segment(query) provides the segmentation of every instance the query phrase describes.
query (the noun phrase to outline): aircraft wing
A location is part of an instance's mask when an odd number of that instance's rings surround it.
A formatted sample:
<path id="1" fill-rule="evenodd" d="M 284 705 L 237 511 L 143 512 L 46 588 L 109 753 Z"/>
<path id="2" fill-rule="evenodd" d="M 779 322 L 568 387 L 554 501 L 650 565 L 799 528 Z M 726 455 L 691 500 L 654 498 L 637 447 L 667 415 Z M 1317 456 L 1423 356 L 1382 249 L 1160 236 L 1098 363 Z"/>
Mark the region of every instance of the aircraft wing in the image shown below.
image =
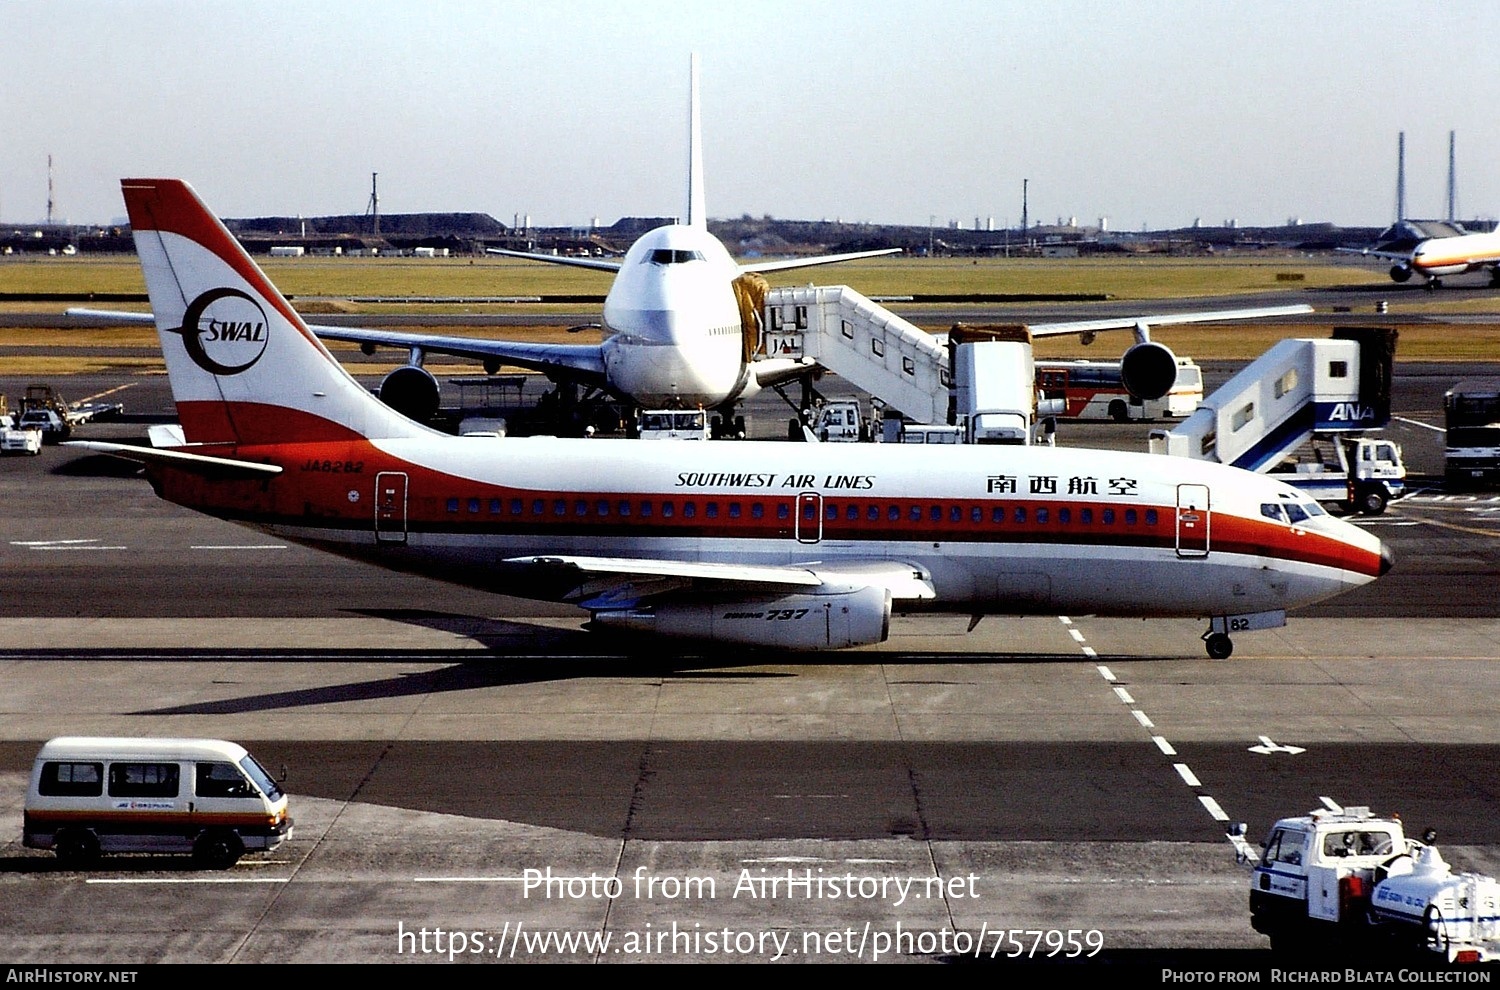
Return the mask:
<path id="1" fill-rule="evenodd" d="M 322 339 L 354 343 L 368 347 L 383 346 L 463 357 L 483 362 L 495 361 L 546 372 L 563 371 L 571 378 L 603 384 L 605 372 L 602 351 L 598 345 L 543 344 L 453 336 L 420 334 L 309 324 L 309 328 Z M 150 313 L 71 308 L 65 312 L 70 316 L 92 319 L 103 319 L 121 323 L 154 323 L 154 316 Z"/>
<path id="2" fill-rule="evenodd" d="M 900 253 L 904 249 L 898 248 L 885 249 L 801 258 L 782 259 L 773 261 L 757 262 L 738 265 L 741 273 L 761 273 L 795 269 Z"/>
<path id="3" fill-rule="evenodd" d="M 1033 337 L 1057 336 L 1071 334 L 1085 334 L 1117 329 L 1136 329 L 1143 325 L 1147 327 L 1179 324 L 1213 322 L 1226 322 L 1300 315 L 1314 312 L 1311 306 L 1298 304 L 1285 306 L 1150 315 L 1093 320 L 1051 323 L 1034 323 L 1029 325 Z"/>
<path id="4" fill-rule="evenodd" d="M 488 248 L 485 253 L 518 258 L 546 263 L 570 266 L 603 271 L 618 272 L 621 267 L 621 262 L 592 258 L 542 254 L 514 251 L 506 249 Z"/>
<path id="5" fill-rule="evenodd" d="M 546 372 L 563 371 L 571 378 L 603 384 L 605 372 L 602 348 L 596 344 L 573 345 L 530 343 L 507 340 L 397 332 L 309 324 L 310 329 L 322 339 L 356 343 L 364 347 L 383 346 L 463 357 L 483 362 L 499 362 Z"/>
<path id="6" fill-rule="evenodd" d="M 698 585 L 736 588 L 749 592 L 787 591 L 794 588 L 879 587 L 888 590 L 894 600 L 930 600 L 936 596 L 930 576 L 922 569 L 903 562 L 877 559 L 806 563 L 781 566 L 671 560 L 550 555 L 507 559 L 503 563 L 537 568 L 554 579 L 562 577 L 575 588 L 570 597 L 589 609 L 627 607 L 643 600 Z"/>
<path id="7" fill-rule="evenodd" d="M 1387 251 L 1370 248 L 1341 248 L 1335 250 L 1340 253 L 1348 253 L 1391 260 L 1410 262 L 1413 256 L 1412 252 Z"/>

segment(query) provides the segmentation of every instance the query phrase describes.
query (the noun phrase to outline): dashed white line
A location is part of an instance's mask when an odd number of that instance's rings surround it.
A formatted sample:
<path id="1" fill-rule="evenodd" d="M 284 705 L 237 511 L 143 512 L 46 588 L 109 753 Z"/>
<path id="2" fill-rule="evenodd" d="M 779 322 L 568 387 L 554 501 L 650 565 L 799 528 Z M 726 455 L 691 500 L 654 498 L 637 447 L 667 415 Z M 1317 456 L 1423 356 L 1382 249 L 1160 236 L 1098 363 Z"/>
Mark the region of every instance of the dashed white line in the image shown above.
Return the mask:
<path id="1" fill-rule="evenodd" d="M 1180 763 L 1174 763 L 1174 768 L 1187 785 L 1191 787 L 1201 787 L 1201 783 L 1186 764 Z"/>
<path id="2" fill-rule="evenodd" d="M 1117 679 L 1108 666 L 1101 665 L 1096 668 L 1103 678 L 1109 681 L 1114 681 Z"/>
<path id="3" fill-rule="evenodd" d="M 1160 735 L 1152 736 L 1152 740 L 1157 746 L 1163 754 L 1168 756 L 1177 755 L 1177 752 L 1170 742 Z"/>
<path id="4" fill-rule="evenodd" d="M 1135 704 L 1133 697 L 1127 692 L 1125 688 L 1116 686 L 1113 690 L 1116 695 L 1123 703 L 1128 705 Z"/>
<path id="5" fill-rule="evenodd" d="M 1217 820 L 1222 822 L 1229 820 L 1227 815 L 1212 797 L 1205 795 L 1200 795 L 1199 800 L 1212 816 Z"/>
<path id="6" fill-rule="evenodd" d="M 1131 713 L 1142 726 L 1146 728 L 1155 728 L 1154 724 L 1143 712 L 1138 709 L 1132 709 Z"/>
<path id="7" fill-rule="evenodd" d="M 287 545 L 193 545 L 189 548 L 196 550 L 283 550 L 288 548 Z"/>

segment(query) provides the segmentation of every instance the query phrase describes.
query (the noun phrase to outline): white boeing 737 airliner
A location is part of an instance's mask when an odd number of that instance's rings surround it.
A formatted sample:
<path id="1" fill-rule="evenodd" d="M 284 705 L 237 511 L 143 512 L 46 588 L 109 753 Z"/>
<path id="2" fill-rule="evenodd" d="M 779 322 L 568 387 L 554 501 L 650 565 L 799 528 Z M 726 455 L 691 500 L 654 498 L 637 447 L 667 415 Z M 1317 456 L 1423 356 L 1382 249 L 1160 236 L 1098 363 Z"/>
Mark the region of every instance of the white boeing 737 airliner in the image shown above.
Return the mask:
<path id="1" fill-rule="evenodd" d="M 1054 447 L 652 443 L 631 440 L 455 437 L 415 423 L 376 399 L 346 372 L 189 186 L 175 179 L 127 179 L 122 185 L 183 431 L 181 444 L 159 448 L 84 442 L 85 447 L 143 461 L 156 492 L 172 502 L 333 552 L 513 595 L 573 602 L 590 613 L 593 625 L 702 641 L 812 650 L 867 645 L 885 640 L 893 612 L 923 609 L 967 614 L 1082 614 L 1205 617 L 1210 655 L 1228 656 L 1231 632 L 1281 624 L 1286 612 L 1364 585 L 1388 570 L 1392 558 L 1377 537 L 1324 513 L 1308 496 L 1263 475 L 1186 458 Z"/>

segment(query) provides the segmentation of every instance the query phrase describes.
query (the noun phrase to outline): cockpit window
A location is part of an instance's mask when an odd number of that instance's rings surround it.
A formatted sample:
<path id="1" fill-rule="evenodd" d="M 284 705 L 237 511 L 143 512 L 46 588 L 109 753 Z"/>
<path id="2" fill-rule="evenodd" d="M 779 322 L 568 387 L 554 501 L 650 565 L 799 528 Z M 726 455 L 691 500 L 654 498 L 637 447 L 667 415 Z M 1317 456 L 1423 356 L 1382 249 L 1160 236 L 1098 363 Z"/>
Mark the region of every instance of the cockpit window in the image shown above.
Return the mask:
<path id="1" fill-rule="evenodd" d="M 1323 516 L 1327 514 L 1320 504 L 1316 502 L 1310 502 L 1302 505 L 1309 517 Z"/>
<path id="2" fill-rule="evenodd" d="M 1263 516 L 1278 521 L 1283 522 L 1287 521 L 1280 505 L 1276 503 L 1263 503 L 1261 506 L 1261 512 Z"/>
<path id="3" fill-rule="evenodd" d="M 668 265 L 704 260 L 702 252 L 691 250 L 655 249 L 651 253 L 648 260 L 651 264 Z"/>
<path id="4" fill-rule="evenodd" d="M 1304 521 L 1308 518 L 1308 514 L 1301 505 L 1294 503 L 1288 503 L 1284 506 L 1289 520 L 1293 524 Z"/>

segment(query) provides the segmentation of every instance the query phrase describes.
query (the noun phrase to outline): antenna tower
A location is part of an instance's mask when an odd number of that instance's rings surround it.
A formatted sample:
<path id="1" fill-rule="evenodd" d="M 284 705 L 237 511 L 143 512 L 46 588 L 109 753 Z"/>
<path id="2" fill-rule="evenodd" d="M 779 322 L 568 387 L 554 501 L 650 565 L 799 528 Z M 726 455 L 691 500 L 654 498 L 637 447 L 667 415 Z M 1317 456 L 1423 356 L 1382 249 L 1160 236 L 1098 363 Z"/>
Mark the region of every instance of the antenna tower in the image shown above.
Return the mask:
<path id="1" fill-rule="evenodd" d="M 1396 202 L 1396 221 L 1399 222 L 1406 217 L 1405 183 L 1405 137 L 1404 132 L 1399 132 L 1398 139 L 1398 168 Z"/>
<path id="2" fill-rule="evenodd" d="M 1450 130 L 1449 141 L 1447 195 L 1447 218 L 1451 223 L 1457 220 L 1456 192 L 1456 132 Z"/>
<path id="3" fill-rule="evenodd" d="M 379 216 L 379 203 L 377 185 L 378 172 L 371 172 L 372 182 L 371 193 L 367 205 L 366 215 L 373 218 L 373 234 L 378 237 L 380 233 Z"/>

